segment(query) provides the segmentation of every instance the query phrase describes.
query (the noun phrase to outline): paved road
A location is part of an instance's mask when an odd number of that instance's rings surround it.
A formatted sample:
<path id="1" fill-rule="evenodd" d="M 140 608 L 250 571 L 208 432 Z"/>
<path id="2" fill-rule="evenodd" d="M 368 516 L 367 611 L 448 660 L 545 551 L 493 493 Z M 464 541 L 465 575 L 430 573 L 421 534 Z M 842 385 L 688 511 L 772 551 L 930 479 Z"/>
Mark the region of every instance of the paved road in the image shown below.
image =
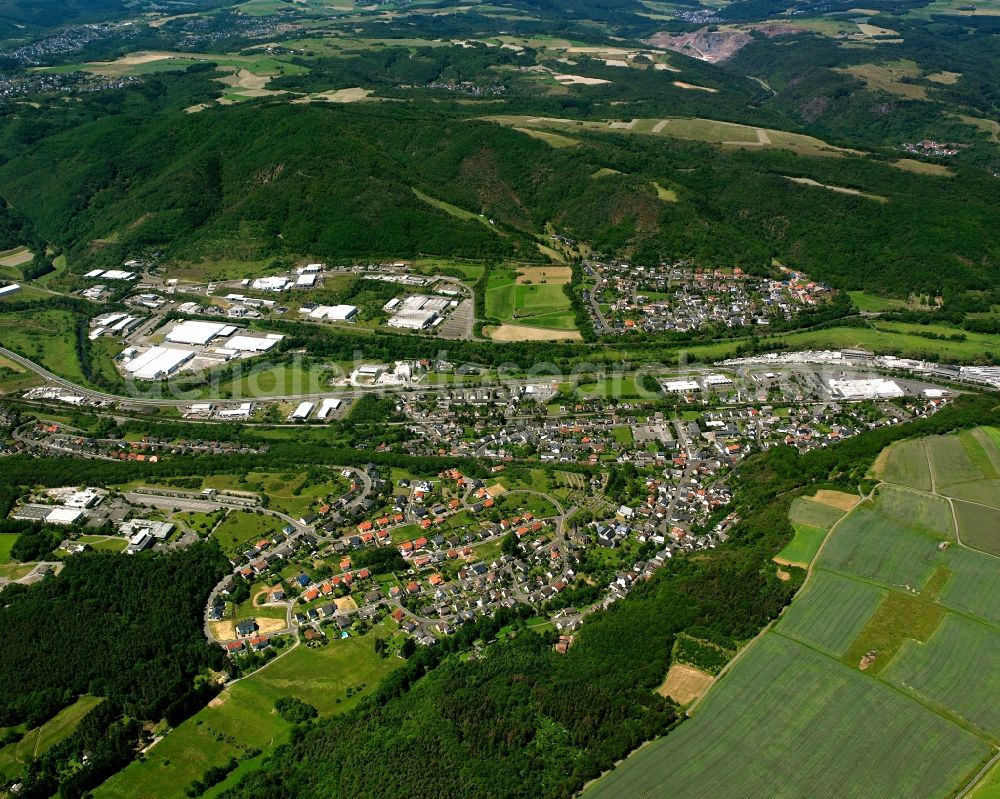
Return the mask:
<path id="1" fill-rule="evenodd" d="M 248 400 L 255 402 L 279 402 L 295 400 L 319 401 L 326 398 L 355 398 L 359 392 L 372 391 L 379 393 L 434 393 L 488 388 L 502 385 L 509 388 L 557 381 L 552 376 L 528 378 L 506 379 L 493 384 L 433 383 L 394 385 L 351 386 L 320 392 L 274 394 L 223 400 L 201 397 L 191 397 L 184 399 L 123 396 L 84 387 L 55 374 L 36 363 L 8 349 L 0 347 L 0 354 L 42 377 L 52 387 L 62 388 L 91 400 L 109 403 L 118 403 L 133 407 L 186 407 L 195 402 L 210 400 L 214 402 Z M 704 368 L 665 368 L 654 370 L 656 374 L 672 375 L 697 374 L 704 372 Z M 639 375 L 640 370 L 632 370 L 621 373 L 622 378 Z M 577 376 L 582 382 L 588 375 L 582 374 Z M 599 373 L 597 377 L 608 377 Z M 650 373 L 643 369 L 642 374 Z"/>

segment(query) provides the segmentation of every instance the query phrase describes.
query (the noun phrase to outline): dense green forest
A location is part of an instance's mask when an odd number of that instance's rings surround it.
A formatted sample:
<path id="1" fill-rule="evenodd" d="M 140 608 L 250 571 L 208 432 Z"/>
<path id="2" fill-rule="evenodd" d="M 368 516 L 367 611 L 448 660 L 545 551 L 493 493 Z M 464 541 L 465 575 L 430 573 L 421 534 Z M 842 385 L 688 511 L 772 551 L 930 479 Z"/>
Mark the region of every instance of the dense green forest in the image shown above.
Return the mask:
<path id="1" fill-rule="evenodd" d="M 853 492 L 880 450 L 894 440 L 1000 421 L 1000 397 L 994 394 L 964 397 L 932 417 L 864 433 L 835 446 L 803 454 L 784 446 L 752 457 L 740 469 L 734 497 L 742 517 L 725 546 L 697 558 L 672 560 L 648 583 L 586 623 L 566 656 L 555 655 L 546 639 L 529 632 L 487 648 L 474 662 L 450 657 L 422 679 L 392 678 L 356 712 L 301 729 L 289 746 L 279 748 L 262 767 L 225 795 L 231 799 L 254 799 L 289 794 L 305 799 L 338 797 L 461 796 L 470 799 L 501 797 L 568 797 L 645 740 L 668 730 L 673 720 L 669 704 L 652 692 L 667 670 L 675 637 L 683 631 L 731 650 L 750 638 L 787 603 L 805 575 L 797 568 L 788 583 L 777 579 L 770 561 L 793 533 L 786 514 L 790 500 L 813 485 L 836 485 Z"/>

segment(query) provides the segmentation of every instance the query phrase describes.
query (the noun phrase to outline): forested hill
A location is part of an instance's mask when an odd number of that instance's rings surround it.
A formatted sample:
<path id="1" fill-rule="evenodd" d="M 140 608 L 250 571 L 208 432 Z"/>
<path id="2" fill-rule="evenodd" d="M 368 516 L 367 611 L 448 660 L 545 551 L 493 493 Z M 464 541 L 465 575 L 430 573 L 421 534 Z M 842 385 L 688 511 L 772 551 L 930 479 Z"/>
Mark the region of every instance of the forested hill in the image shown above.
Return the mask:
<path id="1" fill-rule="evenodd" d="M 181 258 L 260 258 L 283 253 L 305 254 L 334 261 L 371 256 L 404 257 L 420 254 L 541 259 L 535 243 L 547 225 L 610 254 L 641 260 L 693 257 L 705 264 L 765 270 L 774 258 L 846 288 L 878 288 L 890 292 L 988 288 L 1000 262 L 1000 201 L 993 178 L 975 169 L 955 179 L 907 173 L 868 157 L 815 158 L 780 150 L 736 150 L 666 138 L 573 130 L 574 146 L 557 149 L 518 130 L 467 116 L 468 110 L 387 102 L 348 106 L 297 105 L 283 101 L 215 109 L 196 114 L 158 113 L 145 88 L 129 90 L 120 112 L 52 134 L 25 126 L 48 124 L 24 112 L 2 146 L 8 160 L 0 169 L 0 195 L 31 223 L 37 236 L 69 251 L 75 268 L 114 263 L 145 248 Z M 789 175 L 870 192 L 886 201 L 792 184 Z M 674 191 L 677 202 L 662 200 L 654 183 Z"/>
<path id="2" fill-rule="evenodd" d="M 0 652 L 0 727 L 36 727 L 84 694 L 104 699 L 73 734 L 31 763 L 18 796 L 30 798 L 51 796 L 78 797 L 132 760 L 143 722 L 155 722 L 164 717 L 176 724 L 212 696 L 212 685 L 195 686 L 197 675 L 225 664 L 225 655 L 205 641 L 202 622 L 204 603 L 213 586 L 229 571 L 229 564 L 216 545 L 200 543 L 178 553 L 125 555 L 89 552 L 69 558 L 61 572 L 30 587 L 14 583 L 4 588 L 0 622 L 6 637 Z"/>

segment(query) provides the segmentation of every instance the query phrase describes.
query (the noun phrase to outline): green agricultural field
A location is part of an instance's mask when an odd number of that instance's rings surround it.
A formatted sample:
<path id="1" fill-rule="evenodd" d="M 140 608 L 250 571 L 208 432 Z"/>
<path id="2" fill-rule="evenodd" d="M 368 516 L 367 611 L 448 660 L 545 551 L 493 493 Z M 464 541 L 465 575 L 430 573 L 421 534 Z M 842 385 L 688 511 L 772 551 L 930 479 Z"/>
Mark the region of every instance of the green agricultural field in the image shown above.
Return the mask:
<path id="1" fill-rule="evenodd" d="M 965 545 L 993 555 L 1000 556 L 1000 509 L 954 500 L 954 508 L 958 524 L 960 541 Z"/>
<path id="2" fill-rule="evenodd" d="M 938 487 L 939 493 L 951 497 L 971 502 L 992 506 L 996 505 L 1000 496 L 1000 480 L 987 480 L 974 480 L 962 483 L 951 484 L 942 489 Z"/>
<path id="3" fill-rule="evenodd" d="M 929 467 L 923 439 L 911 439 L 895 443 L 881 453 L 873 470 L 877 476 L 886 481 L 925 491 L 931 491 L 931 480 Z"/>
<path id="4" fill-rule="evenodd" d="M 844 654 L 843 659 L 848 666 L 857 666 L 868 652 L 876 652 L 876 659 L 868 667 L 868 673 L 877 674 L 891 663 L 905 641 L 927 642 L 943 620 L 945 611 L 928 596 L 891 591 L 887 595 Z"/>
<path id="5" fill-rule="evenodd" d="M 17 352 L 61 376 L 78 383 L 86 383 L 77 356 L 75 339 L 74 316 L 69 312 L 58 310 L 6 313 L 0 316 L 0 345 Z"/>
<path id="6" fill-rule="evenodd" d="M 993 752 L 986 742 L 877 680 L 772 631 L 764 635 L 709 692 L 692 717 L 672 733 L 644 747 L 584 792 L 585 799 L 617 799 L 621 797 L 666 796 L 676 799 L 741 796 L 806 796 L 815 799 L 873 796 L 904 796 L 910 799 L 944 799 L 971 776 Z"/>
<path id="7" fill-rule="evenodd" d="M 807 567 L 812 561 L 822 544 L 827 532 L 824 528 L 793 522 L 794 536 L 787 546 L 775 556 L 776 562 Z"/>
<path id="8" fill-rule="evenodd" d="M 881 514 L 868 503 L 863 503 L 838 525 L 835 535 L 828 540 L 817 562 L 819 567 L 876 580 L 895 587 L 911 586 L 914 590 L 922 587 L 935 568 L 943 563 L 946 553 L 937 548 L 944 536 L 921 533 Z"/>
<path id="9" fill-rule="evenodd" d="M 284 525 L 282 521 L 272 516 L 244 511 L 233 510 L 228 513 L 226 517 L 214 531 L 213 536 L 219 543 L 223 551 L 229 556 L 235 555 L 249 542 L 255 541 L 263 537 L 268 537 L 281 530 Z"/>
<path id="10" fill-rule="evenodd" d="M 253 750 L 260 750 L 265 754 L 286 741 L 291 728 L 274 710 L 274 702 L 284 696 L 294 696 L 314 706 L 324 715 L 348 711 L 385 676 L 402 662 L 396 657 L 382 658 L 374 653 L 374 637 L 389 637 L 392 627 L 384 621 L 365 636 L 331 641 L 327 646 L 314 649 L 300 646 L 221 694 L 217 700 L 169 733 L 140 761 L 134 762 L 110 779 L 94 792 L 95 799 L 183 799 L 187 786 L 208 768 L 223 765 L 232 755 L 242 760 Z"/>
<path id="11" fill-rule="evenodd" d="M 977 615 L 995 625 L 1000 626 L 1000 571 L 996 558 L 969 550 L 956 547 L 948 551 L 949 558 L 948 567 L 953 576 L 944 587 L 940 597 L 942 604 L 960 611 Z"/>
<path id="12" fill-rule="evenodd" d="M 968 458 L 980 471 L 985 479 L 996 479 L 1000 476 L 996 464 L 1000 459 L 1000 452 L 991 438 L 987 435 L 983 435 L 981 430 L 963 430 L 956 435 L 963 447 Z"/>
<path id="13" fill-rule="evenodd" d="M 569 298 L 564 293 L 562 284 L 544 283 L 516 283 L 516 273 L 509 269 L 496 269 L 491 272 L 486 289 L 486 316 L 504 322 L 551 329 L 570 330 L 576 328 Z"/>
<path id="14" fill-rule="evenodd" d="M 907 640 L 884 675 L 885 679 L 907 690 L 913 691 L 936 706 L 943 708 L 976 725 L 988 736 L 1000 740 L 1000 702 L 995 701 L 1000 694 L 1000 672 L 997 662 L 1000 651 L 1000 630 L 953 614 L 949 615 L 925 644 Z"/>
<path id="15" fill-rule="evenodd" d="M 782 616 L 776 628 L 778 632 L 819 648 L 837 657 L 842 656 L 870 619 L 887 595 L 887 591 L 872 585 L 830 572 L 818 571 Z"/>
<path id="16" fill-rule="evenodd" d="M 978 463 L 969 454 L 968 449 L 957 436 L 932 436 L 925 440 L 934 480 L 938 487 L 976 480 L 987 479 L 993 475 L 984 474 Z M 980 448 L 981 458 L 985 461 L 986 455 Z"/>
<path id="17" fill-rule="evenodd" d="M 789 518 L 793 523 L 828 529 L 834 525 L 844 514 L 842 510 L 805 497 L 798 497 L 793 501 L 790 509 Z"/>
<path id="18" fill-rule="evenodd" d="M 886 485 L 880 487 L 874 504 L 878 512 L 889 518 L 904 524 L 921 528 L 934 533 L 944 535 L 950 539 L 954 539 L 954 524 L 951 509 L 947 499 L 930 494 L 909 489 L 899 486 Z"/>
<path id="19" fill-rule="evenodd" d="M 1000 476 L 1000 430 L 990 427 L 981 427 L 969 432 L 974 437 L 981 447 L 987 458 L 994 473 L 994 476 Z M 988 470 L 984 468 L 984 473 L 990 474 Z"/>
<path id="20" fill-rule="evenodd" d="M 19 535 L 15 533 L 5 533 L 0 535 L 0 564 L 6 564 L 12 561 L 11 550 Z"/>
<path id="21" fill-rule="evenodd" d="M 893 310 L 898 310 L 907 307 L 907 303 L 903 300 L 892 298 L 885 298 L 862 291 L 849 291 L 848 294 L 859 310 L 867 312 L 879 312 Z"/>
<path id="22" fill-rule="evenodd" d="M 70 706 L 65 708 L 41 726 L 28 731 L 19 742 L 5 746 L 0 751 L 0 775 L 7 780 L 17 776 L 32 759 L 40 756 L 49 749 L 69 736 L 83 717 L 104 700 L 99 697 L 83 696 Z"/>

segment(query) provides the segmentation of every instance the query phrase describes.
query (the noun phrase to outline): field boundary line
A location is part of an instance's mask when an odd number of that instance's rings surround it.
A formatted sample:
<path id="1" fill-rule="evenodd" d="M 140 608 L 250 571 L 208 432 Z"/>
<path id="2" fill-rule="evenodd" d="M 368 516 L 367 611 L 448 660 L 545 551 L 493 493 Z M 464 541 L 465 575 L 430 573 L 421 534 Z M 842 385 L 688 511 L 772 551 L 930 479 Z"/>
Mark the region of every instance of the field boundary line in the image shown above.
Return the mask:
<path id="1" fill-rule="evenodd" d="M 990 746 L 996 748 L 994 740 L 986 731 L 978 729 L 972 722 L 943 706 L 936 705 L 913 689 L 896 684 L 880 676 L 868 675 L 871 679 L 911 701 L 940 718 Z M 853 672 L 863 673 L 842 660 L 821 649 L 815 645 L 774 629 L 774 634 L 786 640 L 818 654 L 835 663 L 840 668 Z"/>
<path id="2" fill-rule="evenodd" d="M 958 521 L 954 506 L 954 502 L 961 502 L 993 510 L 1000 510 L 997 506 L 939 493 L 935 490 L 927 491 L 903 484 L 890 481 L 881 480 L 874 490 L 883 485 L 945 500 L 949 505 L 951 512 L 956 541 L 957 545 L 969 551 L 992 558 L 1000 560 L 1000 556 L 968 545 L 961 541 Z M 865 498 L 854 507 L 860 506 L 867 498 Z M 839 520 L 837 524 L 854 510 L 854 509 Z M 934 488 L 934 482 L 932 473 L 932 488 Z M 816 557 L 818 557 L 820 550 L 818 550 Z M 964 482 L 976 482 L 975 480 Z"/>
<path id="3" fill-rule="evenodd" d="M 996 753 L 980 770 L 955 797 L 955 799 L 962 799 L 970 794 L 970 792 L 976 789 L 995 764 L 1000 760 L 1000 749 L 997 749 Z"/>
<path id="4" fill-rule="evenodd" d="M 826 532 L 824 538 L 808 566 L 806 577 L 787 605 L 782 608 L 778 615 L 767 624 L 756 636 L 734 655 L 732 659 L 719 671 L 709 689 L 697 699 L 687 708 L 686 715 L 690 716 L 737 661 L 749 650 L 780 620 L 791 605 L 802 593 L 812 580 L 818 560 L 830 537 L 839 524 L 849 517 L 854 510 L 872 497 L 878 486 L 877 484 L 866 496 L 862 495 L 860 500 L 853 508 L 838 519 Z"/>

